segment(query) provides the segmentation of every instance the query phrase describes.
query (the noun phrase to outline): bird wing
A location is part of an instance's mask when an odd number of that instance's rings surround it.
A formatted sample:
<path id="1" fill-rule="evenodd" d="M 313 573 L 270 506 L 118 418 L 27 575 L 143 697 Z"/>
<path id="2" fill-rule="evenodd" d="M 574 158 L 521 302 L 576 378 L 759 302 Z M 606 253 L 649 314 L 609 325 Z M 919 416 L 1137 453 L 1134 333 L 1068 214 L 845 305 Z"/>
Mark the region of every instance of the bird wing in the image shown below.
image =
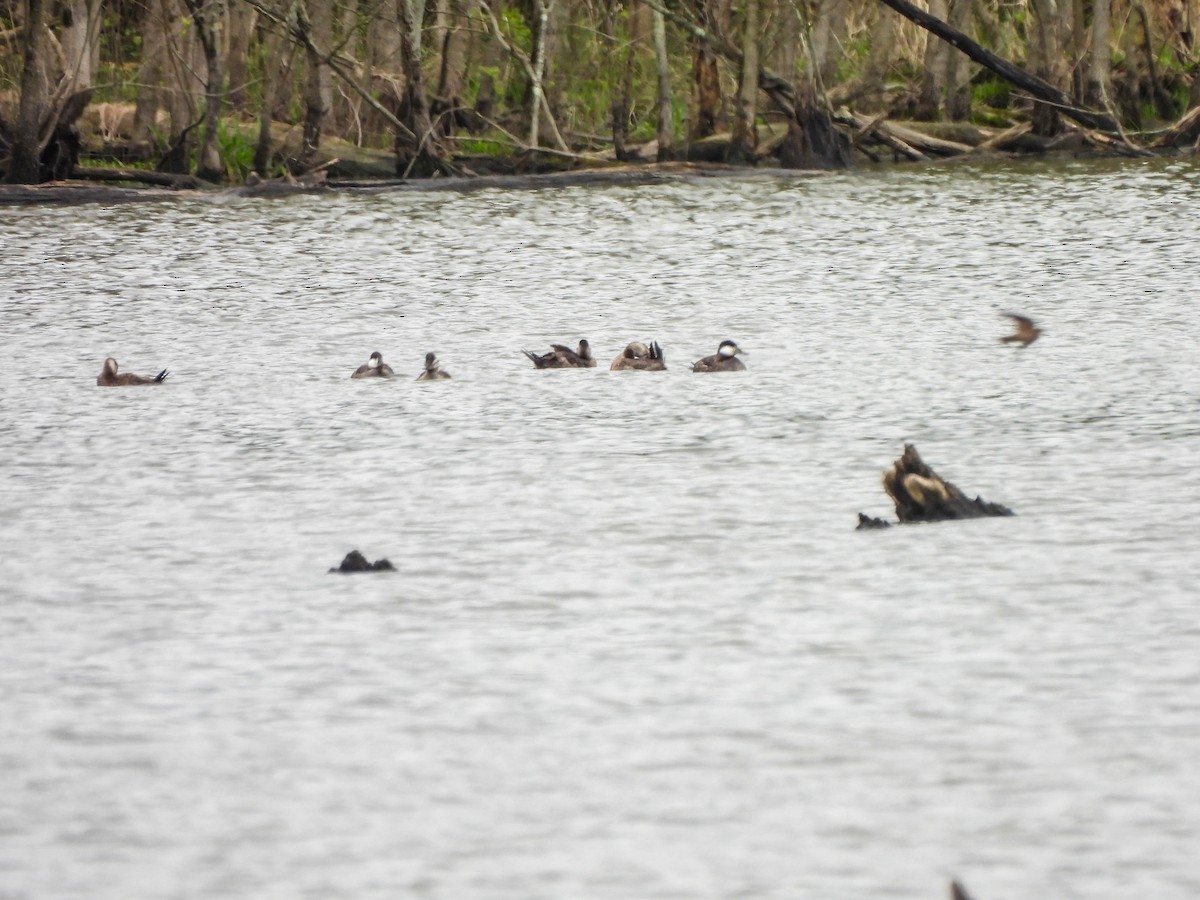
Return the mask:
<path id="1" fill-rule="evenodd" d="M 1004 315 L 1012 320 L 1018 328 L 1023 331 L 1034 328 L 1034 324 L 1033 320 L 1026 316 L 1010 312 L 1005 312 Z"/>

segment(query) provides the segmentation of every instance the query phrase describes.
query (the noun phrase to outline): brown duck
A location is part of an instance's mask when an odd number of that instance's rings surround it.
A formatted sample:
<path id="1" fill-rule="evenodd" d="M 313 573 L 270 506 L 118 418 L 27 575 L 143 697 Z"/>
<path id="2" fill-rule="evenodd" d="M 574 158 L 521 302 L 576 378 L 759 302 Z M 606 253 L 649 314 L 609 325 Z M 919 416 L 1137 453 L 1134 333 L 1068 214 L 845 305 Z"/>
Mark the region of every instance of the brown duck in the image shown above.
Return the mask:
<path id="1" fill-rule="evenodd" d="M 733 340 L 723 340 L 719 345 L 717 353 L 699 360 L 693 364 L 692 372 L 701 372 L 743 371 L 747 368 L 740 360 L 736 358 L 738 354 L 744 354 L 748 351 L 742 350 Z"/>
<path id="2" fill-rule="evenodd" d="M 440 365 L 434 353 L 431 352 L 426 354 L 425 361 L 425 369 L 417 378 L 417 380 L 431 380 L 450 379 L 452 375 L 440 369 Z"/>
<path id="3" fill-rule="evenodd" d="M 377 351 L 371 354 L 367 363 L 362 365 L 356 369 L 350 378 L 357 379 L 372 377 L 391 377 L 394 373 L 390 366 L 383 362 L 381 354 Z"/>
<path id="4" fill-rule="evenodd" d="M 587 340 L 580 340 L 576 351 L 564 345 L 552 344 L 552 351 L 540 356 L 530 351 L 522 351 L 533 363 L 538 369 L 559 368 L 591 368 L 596 366 L 596 362 L 591 353 L 590 346 Z"/>
<path id="5" fill-rule="evenodd" d="M 168 370 L 164 369 L 155 377 L 146 377 L 131 373 L 118 373 L 118 362 L 114 358 L 108 357 L 104 362 L 102 370 L 97 379 L 97 386 L 124 386 L 162 383 L 168 375 Z"/>
<path id="6" fill-rule="evenodd" d="M 666 369 L 664 356 L 660 346 L 656 341 L 652 341 L 648 344 L 636 341 L 627 345 L 623 352 L 612 363 L 609 370 L 628 370 L 661 371 Z"/>

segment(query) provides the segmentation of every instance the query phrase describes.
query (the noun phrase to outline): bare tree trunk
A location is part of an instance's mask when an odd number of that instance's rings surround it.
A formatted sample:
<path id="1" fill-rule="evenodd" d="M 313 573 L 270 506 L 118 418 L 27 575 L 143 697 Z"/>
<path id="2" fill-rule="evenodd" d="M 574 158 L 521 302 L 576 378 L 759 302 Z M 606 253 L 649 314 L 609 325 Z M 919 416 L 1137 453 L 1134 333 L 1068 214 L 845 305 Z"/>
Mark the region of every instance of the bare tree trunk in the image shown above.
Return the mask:
<path id="1" fill-rule="evenodd" d="M 1035 15 L 1034 68 L 1035 74 L 1051 85 L 1061 88 L 1061 56 L 1062 48 L 1058 27 L 1059 6 L 1057 0 L 1032 0 Z M 1061 131 L 1061 119 L 1057 108 L 1048 103 L 1035 101 L 1031 125 L 1032 134 L 1044 137 L 1052 137 Z"/>
<path id="2" fill-rule="evenodd" d="M 140 32 L 142 39 L 142 55 L 137 77 L 137 90 L 131 142 L 136 145 L 149 145 L 151 138 L 151 129 L 156 123 L 161 101 L 165 71 L 164 63 L 167 47 L 162 4 L 154 0 L 144 0 L 140 22 Z"/>
<path id="3" fill-rule="evenodd" d="M 696 111 L 691 133 L 693 139 L 703 138 L 716 133 L 723 123 L 724 113 L 719 57 L 705 40 L 692 36 L 692 75 L 696 92 Z M 710 34 L 719 28 L 722 17 L 722 0 L 699 0 L 697 12 L 701 27 Z"/>
<path id="4" fill-rule="evenodd" d="M 230 104 L 235 111 L 243 114 L 249 107 L 249 96 L 247 92 L 248 68 L 248 59 L 253 42 L 259 13 L 252 7 L 242 2 L 233 2 L 228 11 L 228 36 L 224 66 L 228 79 L 228 95 Z"/>
<path id="5" fill-rule="evenodd" d="M 307 8 L 302 4 L 298 6 L 298 27 L 305 30 L 308 35 L 306 46 L 306 65 L 304 95 L 305 114 L 303 132 L 303 141 L 298 167 L 302 171 L 310 169 L 315 163 L 320 144 L 321 132 L 332 106 L 332 76 L 328 65 L 321 55 L 332 50 L 332 27 L 333 19 L 332 0 L 310 0 L 312 8 Z"/>
<path id="6" fill-rule="evenodd" d="M 467 69 L 471 35 L 470 22 L 476 6 L 476 0 L 448 0 L 448 19 L 445 25 L 437 95 L 442 101 L 453 106 L 460 105 L 467 78 Z"/>
<path id="7" fill-rule="evenodd" d="M 831 0 L 817 4 L 816 17 L 812 27 L 812 49 L 814 70 L 819 74 L 820 83 L 824 85 L 832 84 L 836 77 L 838 65 L 843 57 L 842 49 L 846 40 L 849 15 L 847 0 Z"/>
<path id="8" fill-rule="evenodd" d="M 101 18 L 100 0 L 71 0 L 62 6 L 64 22 L 68 23 L 62 30 L 60 37 L 66 68 L 64 75 L 68 83 L 67 92 L 92 86 L 95 76 L 93 62 L 97 51 Z"/>
<path id="9" fill-rule="evenodd" d="M 204 126 L 196 169 L 197 177 L 210 181 L 221 181 L 225 175 L 221 160 L 218 140 L 222 87 L 223 82 L 220 61 L 219 27 L 222 17 L 224 0 L 185 0 L 194 23 L 197 36 L 203 49 L 206 71 L 204 83 L 205 87 L 205 105 Z"/>
<path id="10" fill-rule="evenodd" d="M 543 0 L 534 0 L 535 13 L 537 17 L 534 29 L 534 54 L 531 62 L 530 119 L 529 135 L 527 143 L 531 147 L 539 147 L 539 124 L 543 94 L 543 85 L 542 78 L 545 66 L 546 36 L 549 14 L 549 6 L 553 6 L 554 0 L 550 0 L 549 4 Z"/>
<path id="11" fill-rule="evenodd" d="M 614 93 L 611 105 L 614 152 L 618 161 L 625 161 L 629 159 L 629 153 L 626 146 L 631 110 L 634 71 L 636 59 L 636 49 L 641 40 L 638 25 L 641 20 L 639 0 L 630 0 L 628 17 L 629 33 L 619 85 L 615 85 Z M 618 0 L 610 0 L 613 4 L 614 38 L 615 42 L 615 6 Z"/>
<path id="12" fill-rule="evenodd" d="M 948 45 L 930 35 L 926 35 L 926 45 L 915 117 L 922 120 L 936 121 L 941 118 L 942 102 Z M 948 20 L 949 9 L 947 0 L 928 0 L 927 5 L 929 14 L 941 20 Z"/>
<path id="13" fill-rule="evenodd" d="M 40 156 L 44 143 L 41 133 L 42 123 L 48 112 L 48 79 L 46 62 L 48 3 L 44 0 L 28 0 L 26 19 L 22 40 L 24 51 L 21 80 L 21 91 L 14 131 L 9 166 L 6 179 L 9 183 L 34 184 L 40 182 Z"/>
<path id="14" fill-rule="evenodd" d="M 971 89 L 969 80 L 962 77 L 968 65 L 960 53 L 954 52 L 946 44 L 945 112 L 948 118 L 955 121 L 965 120 L 970 116 L 971 106 Z M 968 25 L 972 11 L 973 0 L 951 0 L 949 25 L 961 31 Z"/>
<path id="15" fill-rule="evenodd" d="M 260 111 L 259 134 L 254 157 L 254 170 L 264 176 L 268 175 L 272 166 L 271 122 L 280 117 L 281 107 L 287 102 L 292 68 L 296 53 L 296 46 L 284 36 L 277 26 L 271 25 L 265 33 L 263 53 L 265 59 L 279 61 L 278 65 L 265 65 L 263 71 L 262 107 Z"/>
<path id="16" fill-rule="evenodd" d="M 195 28 L 183 28 L 182 23 L 184 12 L 177 0 L 156 0 L 160 10 L 164 38 L 162 96 L 169 115 L 169 135 L 166 148 L 158 164 L 158 170 L 176 174 L 189 174 L 190 132 L 197 126 L 196 109 L 196 95 L 203 92 L 204 82 L 197 72 L 203 61 L 197 61 Z"/>
<path id="17" fill-rule="evenodd" d="M 441 168 L 440 157 L 444 155 L 444 150 L 432 126 L 419 55 L 420 25 L 413 0 L 395 0 L 400 33 L 400 47 L 401 63 L 405 77 L 404 102 L 407 112 L 407 126 L 415 140 L 398 131 L 395 144 L 398 170 L 403 174 L 430 175 Z"/>
<path id="18" fill-rule="evenodd" d="M 1092 7 L 1091 44 L 1087 68 L 1087 79 L 1085 91 L 1085 102 L 1092 106 L 1104 109 L 1111 109 L 1110 92 L 1110 69 L 1111 61 L 1110 38 L 1110 0 L 1093 0 Z"/>
<path id="19" fill-rule="evenodd" d="M 893 39 L 897 20 L 895 14 L 885 7 L 880 9 L 878 18 L 872 27 L 870 35 L 870 46 L 860 81 L 856 89 L 861 94 L 870 95 L 882 92 L 884 77 L 890 63 L 895 43 Z"/>
<path id="20" fill-rule="evenodd" d="M 652 29 L 657 62 L 658 80 L 658 148 L 657 158 L 660 163 L 673 157 L 673 112 L 666 40 L 665 19 L 662 13 L 656 9 L 652 11 Z"/>
<path id="21" fill-rule="evenodd" d="M 756 127 L 759 66 L 759 0 L 745 0 L 743 11 L 744 18 L 743 27 L 742 60 L 739 89 L 735 110 L 733 130 L 727 156 L 728 161 L 735 163 L 745 163 L 752 160 L 757 144 L 757 131 Z"/>
<path id="22" fill-rule="evenodd" d="M 693 140 L 717 133 L 722 101 L 721 81 L 718 56 L 702 41 L 695 39 L 693 43 L 693 76 L 696 87 L 696 117 L 692 133 Z"/>
<path id="23" fill-rule="evenodd" d="M 849 167 L 851 160 L 850 141 L 835 128 L 826 104 L 821 101 L 812 79 L 803 76 L 795 85 L 794 118 L 788 119 L 789 133 L 780 149 L 780 163 L 784 168 L 805 169 L 837 169 Z"/>

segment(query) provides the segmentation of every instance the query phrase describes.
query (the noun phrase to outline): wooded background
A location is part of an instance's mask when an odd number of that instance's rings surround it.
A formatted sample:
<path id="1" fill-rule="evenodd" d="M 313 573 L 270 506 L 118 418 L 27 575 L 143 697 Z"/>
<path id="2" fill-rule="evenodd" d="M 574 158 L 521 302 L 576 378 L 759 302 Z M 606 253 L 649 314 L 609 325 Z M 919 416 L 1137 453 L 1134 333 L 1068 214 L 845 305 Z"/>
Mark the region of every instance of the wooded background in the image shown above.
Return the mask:
<path id="1" fill-rule="evenodd" d="M 310 168 L 331 138 L 393 153 L 398 174 L 421 175 L 461 171 L 463 157 L 518 157 L 536 148 L 541 161 L 606 150 L 620 160 L 640 151 L 659 159 L 686 158 L 714 134 L 725 135 L 709 156 L 744 163 L 772 148 L 783 165 L 837 164 L 847 141 L 829 130 L 839 110 L 853 110 L 850 117 L 971 121 L 999 126 L 1030 118 L 1037 133 L 1054 133 L 1064 106 L 1100 111 L 1117 130 L 1138 130 L 1179 117 L 1200 100 L 1191 0 L 925 0 L 919 9 L 1063 93 L 1066 104 L 1042 103 L 894 10 L 895 0 L 256 0 L 0 0 L 0 175 L 27 183 L 71 174 L 71 126 L 81 123 L 84 145 L 126 164 L 139 158 L 165 172 L 189 172 L 211 181 L 238 181 L 252 169 L 267 175 Z M 764 149 L 764 122 L 777 121 L 782 145 Z"/>

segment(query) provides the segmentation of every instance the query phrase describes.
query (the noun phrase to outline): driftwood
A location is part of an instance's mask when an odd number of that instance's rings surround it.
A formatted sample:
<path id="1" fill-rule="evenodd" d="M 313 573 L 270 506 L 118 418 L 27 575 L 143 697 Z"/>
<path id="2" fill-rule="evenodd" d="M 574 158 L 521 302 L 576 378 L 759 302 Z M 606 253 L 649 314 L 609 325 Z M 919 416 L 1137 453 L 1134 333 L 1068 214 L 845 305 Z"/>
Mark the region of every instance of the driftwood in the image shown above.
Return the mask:
<path id="1" fill-rule="evenodd" d="M 930 156 L 947 157 L 960 156 L 976 149 L 968 144 L 927 135 L 915 129 L 887 121 L 883 115 L 871 120 L 864 119 L 851 111 L 843 108 L 838 110 L 834 120 L 855 129 L 863 137 L 871 136 L 911 161 L 926 162 Z"/>
<path id="2" fill-rule="evenodd" d="M 369 562 L 359 550 L 353 550 L 344 558 L 340 566 L 329 569 L 329 573 L 344 574 L 377 571 L 395 571 L 394 566 L 385 558 L 377 560 L 373 563 Z"/>
<path id="3" fill-rule="evenodd" d="M 916 162 L 926 162 L 929 158 L 909 143 L 897 137 L 887 128 L 883 115 L 871 120 L 864 119 L 845 109 L 839 109 L 834 116 L 834 121 L 847 125 L 855 129 L 854 143 L 857 145 L 864 138 L 873 137 L 878 141 L 909 160 Z"/>
<path id="4" fill-rule="evenodd" d="M 987 502 L 978 497 L 970 499 L 954 485 L 939 476 L 922 461 L 914 445 L 906 443 L 903 455 L 883 477 L 884 490 L 893 501 L 900 524 L 998 516 L 1013 516 L 1013 511 L 1001 504 Z M 859 530 L 886 527 L 891 523 L 859 513 Z"/>

